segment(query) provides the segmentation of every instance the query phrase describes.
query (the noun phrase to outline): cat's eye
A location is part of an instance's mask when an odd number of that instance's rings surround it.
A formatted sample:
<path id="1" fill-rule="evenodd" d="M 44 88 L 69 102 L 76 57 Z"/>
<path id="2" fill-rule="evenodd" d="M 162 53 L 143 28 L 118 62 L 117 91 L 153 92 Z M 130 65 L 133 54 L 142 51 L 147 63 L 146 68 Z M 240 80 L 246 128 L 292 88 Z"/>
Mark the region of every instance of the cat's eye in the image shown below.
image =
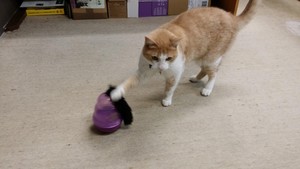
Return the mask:
<path id="1" fill-rule="evenodd" d="M 172 60 L 172 57 L 169 57 L 165 60 L 168 61 Z"/>
<path id="2" fill-rule="evenodd" d="M 152 56 L 152 60 L 157 61 L 159 60 L 157 56 Z"/>

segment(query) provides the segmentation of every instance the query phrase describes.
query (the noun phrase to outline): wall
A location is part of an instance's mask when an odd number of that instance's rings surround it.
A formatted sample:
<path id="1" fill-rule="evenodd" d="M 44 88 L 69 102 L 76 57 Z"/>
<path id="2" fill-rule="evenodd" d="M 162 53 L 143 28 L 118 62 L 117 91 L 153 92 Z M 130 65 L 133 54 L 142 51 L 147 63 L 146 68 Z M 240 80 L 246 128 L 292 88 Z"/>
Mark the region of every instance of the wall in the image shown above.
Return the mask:
<path id="1" fill-rule="evenodd" d="M 3 33 L 4 29 L 3 27 L 5 26 L 16 10 L 19 6 L 20 2 L 20 0 L 0 0 L 1 1 L 0 10 L 0 36 Z"/>

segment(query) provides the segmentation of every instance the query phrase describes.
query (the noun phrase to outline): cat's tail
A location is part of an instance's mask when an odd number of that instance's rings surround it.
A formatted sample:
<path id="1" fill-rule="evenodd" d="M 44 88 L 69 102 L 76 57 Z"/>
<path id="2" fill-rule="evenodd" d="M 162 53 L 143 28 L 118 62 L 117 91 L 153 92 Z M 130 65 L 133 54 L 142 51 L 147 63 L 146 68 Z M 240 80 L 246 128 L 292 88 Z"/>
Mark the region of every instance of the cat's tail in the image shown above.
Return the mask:
<path id="1" fill-rule="evenodd" d="M 250 22 L 252 18 L 256 12 L 256 9 L 260 1 L 261 0 L 249 0 L 249 1 L 244 10 L 237 18 L 237 21 L 239 29 L 241 29 Z"/>

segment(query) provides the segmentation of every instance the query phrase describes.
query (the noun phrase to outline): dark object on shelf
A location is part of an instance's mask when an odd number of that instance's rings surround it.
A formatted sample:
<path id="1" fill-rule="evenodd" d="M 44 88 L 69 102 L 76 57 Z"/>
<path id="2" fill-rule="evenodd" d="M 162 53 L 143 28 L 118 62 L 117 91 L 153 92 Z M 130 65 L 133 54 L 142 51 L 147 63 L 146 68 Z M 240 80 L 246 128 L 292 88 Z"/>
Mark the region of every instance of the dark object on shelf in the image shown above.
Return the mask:
<path id="1" fill-rule="evenodd" d="M 57 4 L 63 4 L 64 2 L 64 0 L 57 0 L 56 3 Z"/>
<path id="2" fill-rule="evenodd" d="M 69 0 L 66 0 L 65 2 L 64 11 L 65 9 L 65 14 L 68 18 L 72 18 L 72 10 L 71 5 Z"/>
<path id="3" fill-rule="evenodd" d="M 86 0 L 70 0 L 71 7 L 72 13 L 72 17 L 74 20 L 81 19 L 104 19 L 108 18 L 106 3 L 106 0 L 98 0 L 98 4 L 97 5 L 85 4 Z M 82 8 L 78 8 L 79 5 Z M 82 6 L 80 5 L 84 5 L 85 6 Z"/>
<path id="4" fill-rule="evenodd" d="M 211 0 L 211 6 L 213 7 L 217 7 L 225 10 L 226 11 L 230 12 L 235 15 L 236 15 L 237 10 L 239 2 L 239 0 Z"/>

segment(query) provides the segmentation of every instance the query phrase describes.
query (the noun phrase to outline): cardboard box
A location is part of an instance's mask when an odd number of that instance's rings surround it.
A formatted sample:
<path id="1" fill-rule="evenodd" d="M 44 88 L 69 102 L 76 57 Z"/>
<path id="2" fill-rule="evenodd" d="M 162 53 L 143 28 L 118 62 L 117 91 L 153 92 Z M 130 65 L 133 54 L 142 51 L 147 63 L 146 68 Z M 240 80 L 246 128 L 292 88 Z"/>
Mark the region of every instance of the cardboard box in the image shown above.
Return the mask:
<path id="1" fill-rule="evenodd" d="M 211 0 L 189 0 L 188 10 L 189 9 L 201 7 L 209 7 L 211 2 Z"/>
<path id="2" fill-rule="evenodd" d="M 127 1 L 125 0 L 108 0 L 108 10 L 109 18 L 127 18 Z"/>
<path id="3" fill-rule="evenodd" d="M 70 0 L 72 11 L 73 19 L 104 19 L 108 18 L 107 12 L 106 1 L 107 0 Z M 89 2 L 87 3 L 81 3 L 84 1 Z"/>
<path id="4" fill-rule="evenodd" d="M 138 17 L 139 15 L 139 0 L 127 0 L 127 13 L 128 17 Z"/>
<path id="5" fill-rule="evenodd" d="M 168 5 L 168 15 L 177 15 L 187 10 L 188 10 L 188 8 L 189 0 L 169 0 Z"/>
<path id="6" fill-rule="evenodd" d="M 168 0 L 139 0 L 139 17 L 156 16 L 166 16 L 168 13 Z"/>

